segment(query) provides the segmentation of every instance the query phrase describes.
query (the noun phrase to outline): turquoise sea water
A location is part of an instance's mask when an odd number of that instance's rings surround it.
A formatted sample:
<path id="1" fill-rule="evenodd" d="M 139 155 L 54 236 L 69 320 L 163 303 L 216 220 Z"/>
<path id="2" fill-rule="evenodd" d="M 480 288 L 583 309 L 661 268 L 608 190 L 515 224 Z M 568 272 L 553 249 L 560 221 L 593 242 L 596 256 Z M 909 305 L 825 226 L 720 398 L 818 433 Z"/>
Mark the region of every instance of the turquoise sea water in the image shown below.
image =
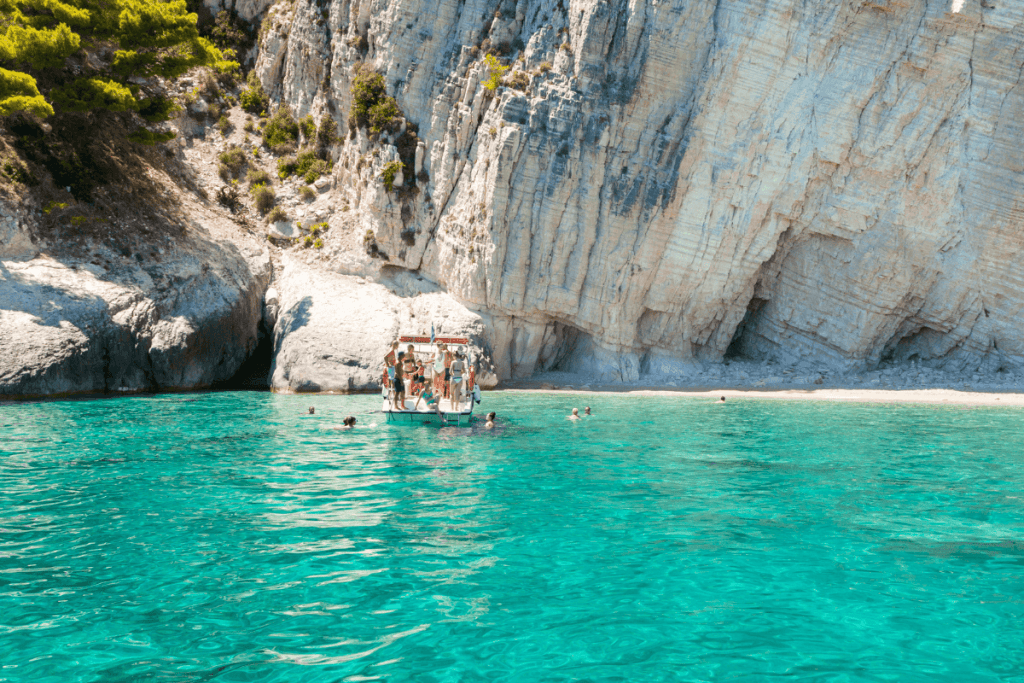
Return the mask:
<path id="1" fill-rule="evenodd" d="M 736 400 L 722 406 L 695 399 L 487 394 L 482 409 L 499 411 L 499 430 L 387 426 L 372 414 L 377 396 L 292 397 L 255 393 L 204 394 L 0 405 L 0 681 L 485 681 L 997 681 L 1024 680 L 1024 469 L 1020 435 L 1024 412 L 1002 409 Z M 564 415 L 587 401 L 598 415 L 573 424 Z M 355 431 L 331 431 L 350 412 L 361 422 Z"/>

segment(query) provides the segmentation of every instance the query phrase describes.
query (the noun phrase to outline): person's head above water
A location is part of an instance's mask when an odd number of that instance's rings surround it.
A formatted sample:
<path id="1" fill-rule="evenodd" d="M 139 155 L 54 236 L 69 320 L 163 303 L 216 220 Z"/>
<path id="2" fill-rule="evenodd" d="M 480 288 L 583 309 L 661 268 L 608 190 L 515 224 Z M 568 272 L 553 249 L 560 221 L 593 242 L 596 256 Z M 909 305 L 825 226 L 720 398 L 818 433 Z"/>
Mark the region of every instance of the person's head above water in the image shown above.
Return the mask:
<path id="1" fill-rule="evenodd" d="M 496 417 L 496 413 L 495 412 L 491 412 L 487 414 L 487 418 L 489 421 L 493 421 Z"/>
<path id="2" fill-rule="evenodd" d="M 353 427 L 356 423 L 356 418 L 353 416 L 347 416 L 343 421 L 344 426 Z"/>
<path id="3" fill-rule="evenodd" d="M 588 405 L 586 408 L 585 406 L 584 413 L 586 415 L 591 415 L 591 409 Z"/>
<path id="4" fill-rule="evenodd" d="M 572 415 L 574 416 L 578 416 L 578 408 L 573 408 L 572 411 Z"/>
<path id="5" fill-rule="evenodd" d="M 308 407 L 308 414 L 315 414 L 315 409 L 313 406 L 309 406 L 311 407 Z"/>
<path id="6" fill-rule="evenodd" d="M 721 396 L 718 402 L 722 402 L 723 404 L 726 400 L 726 398 L 727 397 Z"/>

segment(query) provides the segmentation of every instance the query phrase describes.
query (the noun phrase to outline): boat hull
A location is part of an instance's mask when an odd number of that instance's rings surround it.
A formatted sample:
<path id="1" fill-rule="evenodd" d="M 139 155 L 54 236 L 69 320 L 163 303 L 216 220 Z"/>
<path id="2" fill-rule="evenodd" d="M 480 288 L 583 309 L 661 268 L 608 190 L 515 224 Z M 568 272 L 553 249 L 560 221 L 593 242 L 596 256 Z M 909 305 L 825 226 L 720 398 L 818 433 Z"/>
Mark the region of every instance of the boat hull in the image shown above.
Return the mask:
<path id="1" fill-rule="evenodd" d="M 405 424 L 468 425 L 472 419 L 474 403 L 473 401 L 466 401 L 460 406 L 461 410 L 457 411 L 448 409 L 447 400 L 443 400 L 440 415 L 434 410 L 426 410 L 421 403 L 421 410 L 412 410 L 412 402 L 407 402 L 408 409 L 404 411 L 396 411 L 387 400 L 383 400 L 382 410 L 388 423 Z"/>

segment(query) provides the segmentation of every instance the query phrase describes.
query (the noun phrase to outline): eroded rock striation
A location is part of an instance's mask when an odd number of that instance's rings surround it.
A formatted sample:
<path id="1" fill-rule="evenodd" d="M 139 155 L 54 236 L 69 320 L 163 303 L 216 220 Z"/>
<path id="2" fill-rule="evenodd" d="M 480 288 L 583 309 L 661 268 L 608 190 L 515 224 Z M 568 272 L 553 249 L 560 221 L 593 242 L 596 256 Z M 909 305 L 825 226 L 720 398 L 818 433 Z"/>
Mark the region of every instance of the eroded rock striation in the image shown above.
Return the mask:
<path id="1" fill-rule="evenodd" d="M 547 369 L 587 371 L 606 380 L 681 375 L 731 354 L 842 371 L 871 369 L 884 359 L 914 360 L 958 370 L 1015 370 L 1024 364 L 1022 305 L 1021 151 L 1024 2 L 966 3 L 961 13 L 951 14 L 948 0 L 892 0 L 809 3 L 796 0 L 628 0 L 337 0 L 326 5 L 299 0 L 267 9 L 257 69 L 270 94 L 299 114 L 331 112 L 344 129 L 356 64 L 379 70 L 417 134 L 415 152 L 390 193 L 379 179 L 384 165 L 403 158 L 396 134 L 374 139 L 357 129 L 335 150 L 334 197 L 333 231 L 369 237 L 326 248 L 329 270 L 376 279 L 383 269 L 401 268 L 426 279 L 482 317 L 498 377 L 519 377 Z M 486 88 L 483 55 L 491 47 L 506 55 L 520 87 Z M 277 378 L 300 360 L 278 357 Z M 372 239 L 375 259 L 361 252 Z"/>

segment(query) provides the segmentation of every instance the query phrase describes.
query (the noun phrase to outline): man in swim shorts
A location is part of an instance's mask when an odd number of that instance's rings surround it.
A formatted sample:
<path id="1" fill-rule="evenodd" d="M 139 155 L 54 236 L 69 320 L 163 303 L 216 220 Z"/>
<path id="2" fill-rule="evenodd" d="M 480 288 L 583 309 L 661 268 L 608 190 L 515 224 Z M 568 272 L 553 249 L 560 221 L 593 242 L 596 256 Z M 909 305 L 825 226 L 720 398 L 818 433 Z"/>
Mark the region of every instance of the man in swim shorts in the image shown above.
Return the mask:
<path id="1" fill-rule="evenodd" d="M 401 369 L 401 365 L 404 357 L 404 352 L 399 352 L 397 358 L 397 370 L 394 377 L 394 410 L 398 411 L 405 410 L 405 384 L 403 378 L 403 373 Z"/>

